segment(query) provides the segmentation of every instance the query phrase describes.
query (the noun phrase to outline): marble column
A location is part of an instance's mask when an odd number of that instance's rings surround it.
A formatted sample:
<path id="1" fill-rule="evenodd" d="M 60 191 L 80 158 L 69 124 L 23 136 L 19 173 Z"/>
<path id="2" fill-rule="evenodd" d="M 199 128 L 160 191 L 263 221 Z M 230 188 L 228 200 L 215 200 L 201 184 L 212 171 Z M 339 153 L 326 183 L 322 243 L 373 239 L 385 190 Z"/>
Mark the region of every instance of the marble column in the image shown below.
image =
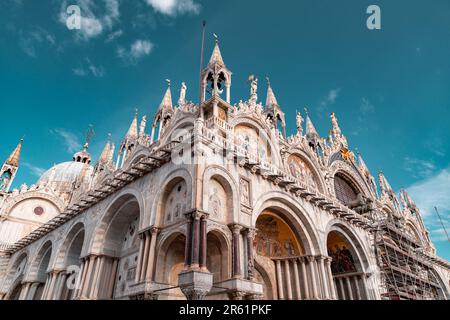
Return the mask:
<path id="1" fill-rule="evenodd" d="M 329 292 L 328 277 L 326 272 L 325 271 L 325 257 L 323 256 L 319 256 L 318 259 L 319 269 L 322 281 L 323 297 L 325 299 L 330 299 Z"/>
<path id="2" fill-rule="evenodd" d="M 102 284 L 100 280 L 103 273 L 104 262 L 105 258 L 104 256 L 99 256 L 97 259 L 97 263 L 94 274 L 93 279 L 92 286 L 90 292 L 90 296 L 92 299 L 96 299 L 100 297 L 98 297 L 99 289 Z"/>
<path id="3" fill-rule="evenodd" d="M 20 294 L 19 300 L 27 300 L 27 296 L 31 286 L 31 283 L 27 282 L 28 283 L 24 283 Z"/>
<path id="4" fill-rule="evenodd" d="M 339 286 L 339 288 L 341 295 L 341 299 L 343 300 L 347 300 L 346 293 L 345 295 L 345 290 L 342 278 L 340 277 L 338 278 L 337 278 Z"/>
<path id="5" fill-rule="evenodd" d="M 328 257 L 326 257 L 325 262 L 325 267 L 328 278 L 329 288 L 330 295 L 331 299 L 337 300 L 338 299 L 337 296 L 336 288 L 331 269 L 331 266 L 332 258 Z"/>
<path id="6" fill-rule="evenodd" d="M 45 299 L 46 300 L 52 300 L 53 295 L 57 277 L 59 272 L 58 271 L 55 271 L 51 272 L 51 278 L 49 288 L 46 294 Z"/>
<path id="7" fill-rule="evenodd" d="M 194 214 L 192 226 L 192 249 L 191 254 L 192 258 L 191 263 L 191 268 L 196 269 L 200 268 L 199 267 L 199 260 L 200 252 L 199 254 L 200 244 L 200 222 L 201 216 L 198 212 L 194 213 Z"/>
<path id="8" fill-rule="evenodd" d="M 49 273 L 47 273 L 46 279 L 43 290 L 41 295 L 40 300 L 45 300 L 46 294 L 47 294 L 50 283 L 51 274 Z"/>
<path id="9" fill-rule="evenodd" d="M 284 298 L 283 281 L 281 267 L 281 262 L 280 260 L 276 260 L 276 273 L 278 292 L 278 298 L 279 300 L 283 300 Z"/>
<path id="10" fill-rule="evenodd" d="M 299 300 L 301 300 L 301 293 L 300 284 L 299 271 L 298 269 L 299 267 L 297 258 L 296 257 L 293 261 L 294 276 L 295 286 L 296 299 Z"/>
<path id="11" fill-rule="evenodd" d="M 359 275 L 355 275 L 357 276 L 354 276 L 354 281 L 356 289 L 356 300 L 362 300 L 362 298 L 360 288 Z"/>
<path id="12" fill-rule="evenodd" d="M 35 282 L 33 283 L 32 284 L 30 290 L 28 294 L 27 300 L 34 300 L 37 290 L 40 284 L 39 282 Z"/>
<path id="13" fill-rule="evenodd" d="M 109 278 L 109 282 L 107 286 L 107 294 L 108 298 L 112 299 L 114 296 L 114 285 L 117 274 L 117 272 L 119 260 L 118 258 L 112 258 L 111 271 L 111 277 Z"/>
<path id="14" fill-rule="evenodd" d="M 309 270 L 311 283 L 312 294 L 312 298 L 317 300 L 319 298 L 318 294 L 317 281 L 316 269 L 314 267 L 315 257 L 313 256 L 307 256 Z"/>
<path id="15" fill-rule="evenodd" d="M 367 286 L 367 281 L 366 281 L 368 277 L 366 274 L 362 274 L 361 277 L 362 284 L 363 288 L 364 296 L 365 294 L 365 299 L 370 300 L 369 294 Z"/>
<path id="16" fill-rule="evenodd" d="M 151 236 L 150 241 L 150 245 L 148 259 L 147 266 L 146 281 L 153 281 L 154 275 L 155 259 L 157 238 L 160 231 L 160 229 L 155 227 L 152 227 L 150 231 Z"/>
<path id="17" fill-rule="evenodd" d="M 145 238 L 144 233 L 140 233 L 139 236 L 139 247 L 138 260 L 137 267 L 136 271 L 135 282 L 138 283 L 141 281 L 141 272 L 143 264 L 143 260 L 145 244 Z"/>
<path id="18" fill-rule="evenodd" d="M 349 295 L 349 300 L 354 300 L 352 289 L 352 288 L 349 277 L 347 277 L 349 276 L 345 277 L 345 281 Z"/>
<path id="19" fill-rule="evenodd" d="M 185 269 L 187 269 L 190 267 L 191 263 L 192 243 L 192 234 L 193 230 L 192 225 L 192 218 L 190 215 L 186 215 L 187 219 L 186 231 L 185 250 L 185 260 L 184 265 L 185 263 Z"/>
<path id="20" fill-rule="evenodd" d="M 247 229 L 245 233 L 245 240 L 247 248 L 247 279 L 249 280 L 253 280 L 255 275 L 254 270 L 254 259 L 253 244 L 256 233 L 256 229 Z"/>
<path id="21" fill-rule="evenodd" d="M 292 286 L 290 270 L 289 259 L 285 259 L 287 260 L 284 260 L 285 271 L 285 275 L 287 286 L 287 298 L 288 300 L 292 300 Z"/>
<path id="22" fill-rule="evenodd" d="M 150 245 L 150 235 L 148 230 L 146 231 L 145 231 L 143 235 L 144 239 L 144 253 L 142 262 L 142 266 L 140 274 L 140 281 L 142 281 L 146 278 L 146 274 L 148 266 L 149 247 Z"/>
<path id="23" fill-rule="evenodd" d="M 74 298 L 78 298 L 81 296 L 81 292 L 83 285 L 85 281 L 87 269 L 88 261 L 89 261 L 87 257 L 81 259 L 82 263 L 81 265 L 81 269 L 77 277 L 77 282 L 75 290 L 74 288 L 74 292 L 73 296 Z"/>
<path id="24" fill-rule="evenodd" d="M 87 270 L 83 284 L 81 293 L 81 297 L 84 298 L 88 298 L 90 285 L 91 285 L 92 272 L 93 270 L 96 257 L 94 255 L 90 255 L 88 259 L 89 259 L 88 262 Z"/>
<path id="25" fill-rule="evenodd" d="M 240 251 L 240 235 L 242 228 L 240 225 L 235 224 L 231 226 L 232 233 L 233 249 L 233 277 L 237 277 L 238 279 L 242 275 L 241 271 L 240 258 L 241 258 Z"/>
<path id="26" fill-rule="evenodd" d="M 301 257 L 300 260 L 301 271 L 303 284 L 304 286 L 304 299 L 310 299 L 311 296 L 310 295 L 309 291 L 308 278 L 306 268 L 306 262 L 305 257 Z"/>
<path id="27" fill-rule="evenodd" d="M 200 224 L 200 256 L 199 260 L 200 268 L 203 271 L 207 271 L 207 221 L 206 216 L 202 216 Z"/>
<path id="28" fill-rule="evenodd" d="M 67 286 L 67 281 L 68 275 L 66 271 L 62 271 L 60 274 L 60 281 L 59 286 L 55 294 L 54 300 L 60 300 L 62 299 L 62 295 L 66 286 Z"/>

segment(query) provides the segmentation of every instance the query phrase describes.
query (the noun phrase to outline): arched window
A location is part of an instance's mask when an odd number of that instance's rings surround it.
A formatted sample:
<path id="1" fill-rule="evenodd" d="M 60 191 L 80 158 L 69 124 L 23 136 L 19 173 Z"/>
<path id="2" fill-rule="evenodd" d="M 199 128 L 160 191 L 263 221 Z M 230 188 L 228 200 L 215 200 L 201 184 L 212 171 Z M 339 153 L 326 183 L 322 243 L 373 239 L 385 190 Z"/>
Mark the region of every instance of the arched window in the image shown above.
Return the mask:
<path id="1" fill-rule="evenodd" d="M 348 205 L 353 201 L 357 199 L 358 192 L 356 187 L 346 178 L 342 175 L 340 174 L 336 174 L 334 178 L 334 182 L 335 192 L 337 199 L 342 203 L 347 206 Z"/>

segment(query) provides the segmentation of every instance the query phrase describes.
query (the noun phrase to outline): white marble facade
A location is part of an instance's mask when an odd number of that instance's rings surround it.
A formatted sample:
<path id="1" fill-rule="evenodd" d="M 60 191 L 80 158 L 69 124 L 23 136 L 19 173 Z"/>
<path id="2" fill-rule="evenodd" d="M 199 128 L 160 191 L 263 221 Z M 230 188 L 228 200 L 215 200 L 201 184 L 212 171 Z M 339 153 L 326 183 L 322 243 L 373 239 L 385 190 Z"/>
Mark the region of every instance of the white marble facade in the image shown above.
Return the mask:
<path id="1" fill-rule="evenodd" d="M 257 101 L 258 81 L 253 78 L 250 99 L 231 106 L 231 77 L 216 43 L 211 59 L 202 74 L 202 102 L 197 104 L 187 101 L 185 83 L 177 106 L 172 105 L 171 82 L 156 113 L 150 130 L 146 130 L 146 118 L 140 122 L 136 115 L 116 155 L 114 145 L 108 141 L 99 160 L 92 166 L 87 144 L 71 161 L 53 167 L 33 186 L 11 191 L 4 189 L 0 197 L 0 298 L 14 300 L 109 299 L 382 299 L 391 290 L 377 258 L 374 244 L 377 240 L 375 230 L 379 221 L 391 221 L 407 231 L 408 238 L 419 244 L 429 262 L 425 265 L 413 261 L 409 270 L 430 280 L 417 283 L 414 298 L 449 299 L 450 263 L 437 257 L 418 210 L 407 193 L 402 190 L 399 201 L 383 174 L 379 174 L 379 188 L 361 157 L 352 153 L 334 115 L 329 138 L 320 138 L 308 114 L 304 125 L 302 115 L 297 115 L 297 134 L 287 137 L 285 133 L 285 117 L 270 84 L 266 106 Z"/>

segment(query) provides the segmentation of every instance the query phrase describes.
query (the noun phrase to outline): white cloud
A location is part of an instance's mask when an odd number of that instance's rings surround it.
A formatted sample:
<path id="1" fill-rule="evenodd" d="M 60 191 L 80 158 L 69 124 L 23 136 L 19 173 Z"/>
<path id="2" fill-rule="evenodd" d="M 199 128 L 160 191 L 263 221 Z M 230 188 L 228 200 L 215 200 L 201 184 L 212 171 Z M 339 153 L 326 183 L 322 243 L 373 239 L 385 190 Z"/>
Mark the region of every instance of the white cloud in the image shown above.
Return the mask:
<path id="1" fill-rule="evenodd" d="M 182 14 L 186 13 L 197 14 L 199 13 L 201 8 L 200 5 L 193 0 L 145 0 L 149 5 L 153 7 L 154 10 L 160 13 L 171 16 L 175 16 L 178 14 Z"/>
<path id="2" fill-rule="evenodd" d="M 425 178 L 431 176 L 435 171 L 436 167 L 433 161 L 422 160 L 408 157 L 404 157 L 404 169 L 409 172 L 411 172 L 414 177 L 423 178 Z"/>
<path id="3" fill-rule="evenodd" d="M 78 139 L 78 137 L 74 134 L 65 129 L 61 128 L 57 128 L 57 129 L 50 130 L 50 134 L 51 133 L 59 138 L 64 143 L 66 150 L 70 153 L 74 153 L 81 150 L 81 144 Z"/>
<path id="4" fill-rule="evenodd" d="M 97 66 L 91 62 L 90 58 L 86 58 L 84 63 L 77 67 L 73 69 L 72 70 L 75 75 L 80 77 L 84 77 L 90 74 L 95 77 L 102 77 L 105 75 L 105 71 L 103 67 L 101 66 Z"/>
<path id="5" fill-rule="evenodd" d="M 56 39 L 54 35 L 44 29 L 40 27 L 30 32 L 26 33 L 19 31 L 19 44 L 23 51 L 29 56 L 33 58 L 37 56 L 37 47 L 41 45 L 56 46 Z"/>
<path id="6" fill-rule="evenodd" d="M 34 175 L 38 177 L 40 177 L 44 174 L 46 170 L 43 168 L 38 167 L 31 164 L 32 163 L 24 162 L 23 165 Z"/>
<path id="7" fill-rule="evenodd" d="M 119 47 L 117 51 L 117 55 L 124 60 L 131 63 L 135 63 L 139 60 L 145 56 L 149 55 L 152 51 L 154 46 L 152 42 L 148 40 L 136 40 L 130 47 L 130 49 L 128 50 L 122 47 Z"/>
<path id="8" fill-rule="evenodd" d="M 115 40 L 123 35 L 123 30 L 119 29 L 121 30 L 118 30 L 109 34 L 106 39 L 105 42 L 107 43 L 111 42 Z"/>
<path id="9" fill-rule="evenodd" d="M 450 168 L 447 168 L 435 175 L 418 182 L 407 188 L 412 198 L 420 209 L 425 222 L 430 230 L 430 235 L 433 241 L 448 241 L 444 231 L 435 211 L 434 207 L 437 207 L 447 230 L 450 231 Z"/>
<path id="10" fill-rule="evenodd" d="M 375 111 L 375 107 L 374 106 L 367 98 L 363 97 L 361 101 L 360 110 L 361 113 L 366 114 L 371 113 Z"/>
<path id="11" fill-rule="evenodd" d="M 81 10 L 81 29 L 75 31 L 77 39 L 86 41 L 99 36 L 106 30 L 111 30 L 120 17 L 119 2 L 118 0 L 102 0 L 103 5 L 99 7 L 98 0 L 96 4 L 93 0 L 78 0 L 77 4 Z M 67 8 L 71 3 L 66 0 L 62 3 L 59 15 L 59 20 L 65 27 L 68 16 L 67 11 L 66 13 Z"/>
<path id="12" fill-rule="evenodd" d="M 318 112 L 320 113 L 324 112 L 327 107 L 334 104 L 339 96 L 340 92 L 341 92 L 341 88 L 337 88 L 329 91 L 325 97 L 323 97 L 319 104 L 318 108 Z"/>

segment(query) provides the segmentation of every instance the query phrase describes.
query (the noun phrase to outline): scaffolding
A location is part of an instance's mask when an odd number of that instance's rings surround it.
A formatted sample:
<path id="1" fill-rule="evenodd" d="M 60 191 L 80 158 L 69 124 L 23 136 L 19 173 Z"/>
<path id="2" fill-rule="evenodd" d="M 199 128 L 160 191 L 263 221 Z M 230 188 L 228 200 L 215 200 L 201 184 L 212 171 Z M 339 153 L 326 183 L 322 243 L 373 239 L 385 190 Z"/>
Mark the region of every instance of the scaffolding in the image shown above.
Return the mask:
<path id="1" fill-rule="evenodd" d="M 378 263 L 381 270 L 385 286 L 382 298 L 388 300 L 432 300 L 443 299 L 442 290 L 432 265 L 429 261 L 429 257 L 423 251 L 423 247 L 419 240 L 411 236 L 407 231 L 404 225 L 399 221 L 394 221 L 392 217 L 378 221 L 375 238 Z"/>

